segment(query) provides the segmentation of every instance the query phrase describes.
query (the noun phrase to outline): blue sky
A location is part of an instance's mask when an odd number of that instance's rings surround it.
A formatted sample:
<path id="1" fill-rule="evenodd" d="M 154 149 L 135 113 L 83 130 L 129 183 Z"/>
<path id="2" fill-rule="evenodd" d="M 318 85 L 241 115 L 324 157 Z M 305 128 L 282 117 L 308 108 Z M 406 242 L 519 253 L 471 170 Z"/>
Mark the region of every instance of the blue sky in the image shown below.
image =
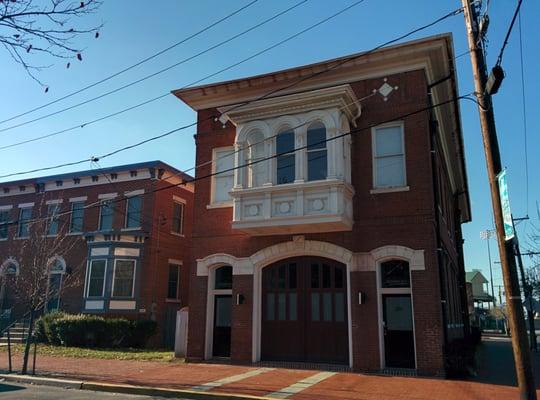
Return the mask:
<path id="1" fill-rule="evenodd" d="M 0 53 L 1 120 L 52 100 L 113 73 L 174 43 L 249 2 L 249 0 L 220 2 L 196 1 L 130 2 L 106 1 L 93 21 L 105 23 L 99 39 L 83 38 L 80 42 L 85 48 L 82 62 L 73 59 L 69 70 L 61 60 L 38 76 L 51 87 L 47 95 L 4 51 Z M 439 17 L 462 5 L 458 0 L 419 0 L 386 2 L 366 0 L 341 16 L 267 53 L 213 78 L 206 83 L 248 76 L 319 61 L 369 49 Z M 273 44 L 354 2 L 350 0 L 310 0 L 291 12 L 268 24 L 211 52 L 153 78 L 107 97 L 53 117 L 0 133 L 1 146 L 80 124 L 181 87 L 242 59 Z M 512 209 L 515 216 L 530 215 L 531 221 L 519 225 L 521 235 L 529 231 L 531 223 L 538 223 L 535 201 L 540 199 L 540 189 L 535 176 L 539 169 L 540 129 L 540 78 L 537 67 L 540 57 L 540 43 L 537 39 L 536 18 L 540 13 L 540 2 L 526 0 L 522 7 L 522 21 L 527 114 L 529 173 L 529 197 L 526 196 L 525 163 L 518 29 L 516 24 L 502 62 L 507 75 L 494 104 L 503 164 L 507 167 Z M 194 121 L 195 113 L 171 95 L 137 110 L 46 140 L 1 151 L 0 175 L 87 158 L 146 138 Z M 227 38 L 292 5 L 292 1 L 261 0 L 227 22 L 163 55 L 108 82 L 34 114 L 0 125 L 0 129 L 65 107 L 123 85 L 192 55 Z M 490 198 L 476 104 L 462 100 L 461 109 L 472 206 L 473 222 L 464 225 L 466 265 L 488 271 L 486 243 L 479 238 L 479 231 L 493 226 Z M 194 165 L 194 127 L 139 148 L 124 152 L 99 162 L 102 167 L 147 160 L 160 159 L 180 169 L 188 169 Z M 491 20 L 489 33 L 488 64 L 493 67 L 517 1 L 501 0 L 491 2 L 489 13 Z M 463 15 L 459 14 L 412 37 L 416 38 L 444 32 L 453 32 L 456 55 L 467 50 Z M 474 90 L 469 55 L 457 59 L 460 94 L 466 94 Z M 53 170 L 58 173 L 91 168 L 88 163 L 75 167 Z M 502 284 L 500 266 L 494 263 L 494 284 Z M 498 260 L 496 241 L 492 239 L 492 260 Z"/>

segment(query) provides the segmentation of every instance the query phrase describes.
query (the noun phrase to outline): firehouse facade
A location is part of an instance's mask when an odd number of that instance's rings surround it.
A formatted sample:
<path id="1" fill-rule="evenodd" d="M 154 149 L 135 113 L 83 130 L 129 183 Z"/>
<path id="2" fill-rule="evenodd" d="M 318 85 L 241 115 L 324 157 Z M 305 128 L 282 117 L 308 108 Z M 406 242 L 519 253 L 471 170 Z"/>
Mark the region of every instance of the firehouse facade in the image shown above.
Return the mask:
<path id="1" fill-rule="evenodd" d="M 175 95 L 198 113 L 196 177 L 212 177 L 196 181 L 195 192 L 189 324 L 187 357 L 192 361 L 224 357 L 238 363 L 281 362 L 339 364 L 356 370 L 373 371 L 407 369 L 422 374 L 444 374 L 444 362 L 448 344 L 464 336 L 466 316 L 461 223 L 471 220 L 458 101 L 447 101 L 457 97 L 451 35 L 441 35 L 388 48 L 260 76 L 175 91 Z"/>

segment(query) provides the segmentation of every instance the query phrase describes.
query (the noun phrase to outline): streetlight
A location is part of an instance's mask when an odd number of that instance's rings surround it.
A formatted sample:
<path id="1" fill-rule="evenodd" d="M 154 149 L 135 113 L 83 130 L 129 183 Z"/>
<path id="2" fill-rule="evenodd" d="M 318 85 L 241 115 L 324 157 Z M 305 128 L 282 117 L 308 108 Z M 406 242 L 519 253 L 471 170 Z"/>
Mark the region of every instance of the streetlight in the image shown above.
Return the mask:
<path id="1" fill-rule="evenodd" d="M 487 229 L 480 232 L 480 236 L 482 240 L 486 240 L 487 242 L 488 254 L 489 263 L 490 275 L 490 280 L 491 290 L 493 302 L 493 306 L 495 306 L 495 301 L 494 290 L 493 281 L 492 266 L 490 250 L 490 242 L 489 240 L 491 237 L 496 235 L 496 230 L 493 230 Z"/>

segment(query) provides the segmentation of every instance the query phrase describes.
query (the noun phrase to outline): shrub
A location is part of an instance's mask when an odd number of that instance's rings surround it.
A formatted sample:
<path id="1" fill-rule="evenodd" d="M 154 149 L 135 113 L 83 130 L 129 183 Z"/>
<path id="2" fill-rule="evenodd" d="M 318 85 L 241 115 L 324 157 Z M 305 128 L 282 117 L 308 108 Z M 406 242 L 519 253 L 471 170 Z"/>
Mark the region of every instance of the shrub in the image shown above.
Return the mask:
<path id="1" fill-rule="evenodd" d="M 63 312 L 52 312 L 44 315 L 37 319 L 35 323 L 35 335 L 38 342 L 55 344 L 59 344 L 56 339 L 52 334 L 50 328 L 52 322 L 57 319 L 64 318 L 67 314 Z"/>
<path id="2" fill-rule="evenodd" d="M 36 334 L 41 341 L 55 345 L 86 347 L 144 347 L 149 338 L 156 332 L 157 328 L 155 321 L 139 320 L 134 322 L 124 318 L 106 318 L 94 315 L 79 314 L 51 313 L 40 318 L 36 323 Z"/>

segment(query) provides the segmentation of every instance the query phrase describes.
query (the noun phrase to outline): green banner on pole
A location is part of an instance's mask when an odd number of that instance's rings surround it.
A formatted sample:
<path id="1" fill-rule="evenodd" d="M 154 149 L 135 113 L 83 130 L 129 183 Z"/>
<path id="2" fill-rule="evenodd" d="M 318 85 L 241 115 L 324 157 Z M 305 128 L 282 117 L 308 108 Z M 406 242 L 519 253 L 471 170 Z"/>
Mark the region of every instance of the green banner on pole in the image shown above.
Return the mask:
<path id="1" fill-rule="evenodd" d="M 506 170 L 502 170 L 497 176 L 499 188 L 499 192 L 502 211 L 505 236 L 505 240 L 509 240 L 514 238 L 514 231 L 511 211 L 510 206 L 508 190 L 507 181 Z"/>

